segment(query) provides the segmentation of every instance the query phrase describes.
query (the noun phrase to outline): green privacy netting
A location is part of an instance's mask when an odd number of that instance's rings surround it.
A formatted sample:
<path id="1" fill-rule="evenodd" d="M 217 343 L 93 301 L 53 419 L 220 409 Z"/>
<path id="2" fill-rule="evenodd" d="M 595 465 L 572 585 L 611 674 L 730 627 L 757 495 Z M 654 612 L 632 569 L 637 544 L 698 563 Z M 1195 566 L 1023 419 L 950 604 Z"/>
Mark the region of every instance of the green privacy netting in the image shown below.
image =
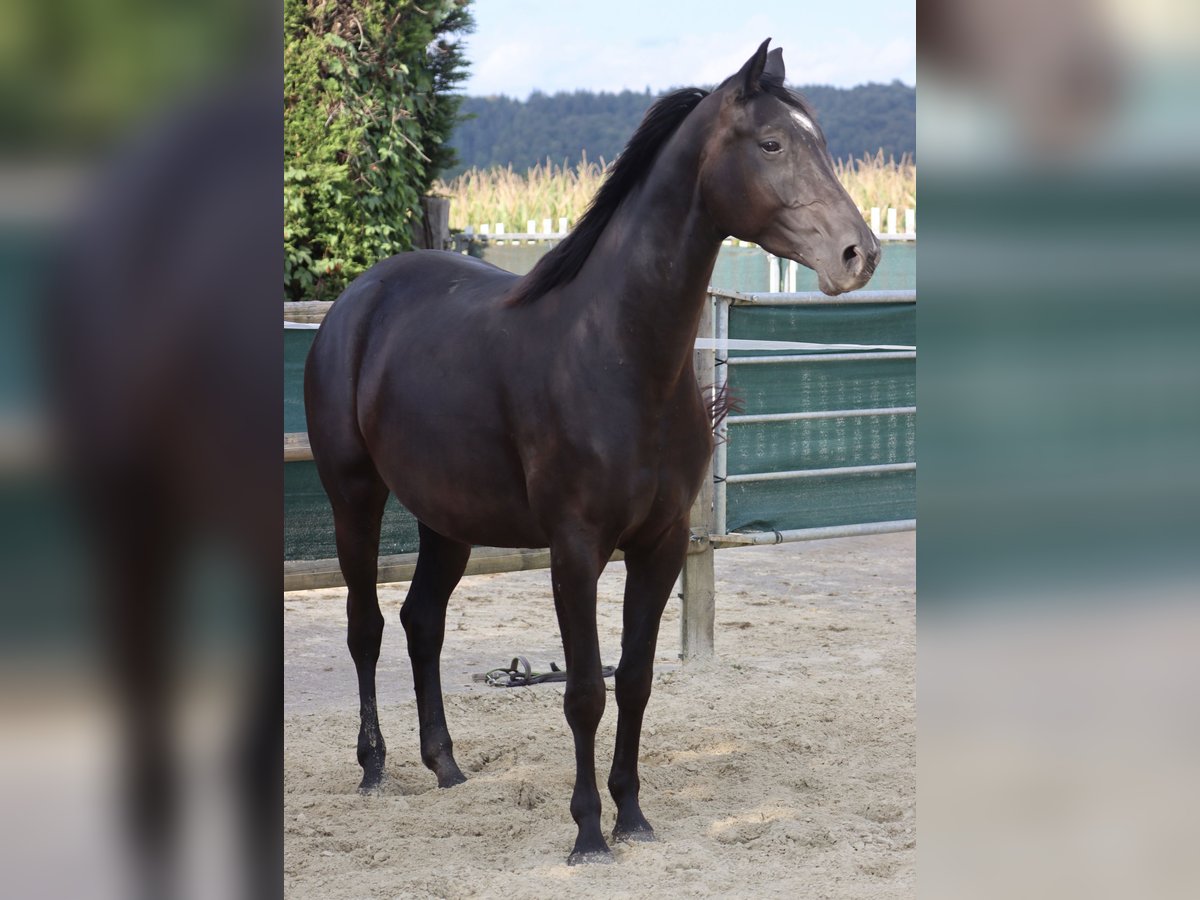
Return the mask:
<path id="1" fill-rule="evenodd" d="M 303 397 L 303 378 L 305 361 L 313 340 L 317 332 L 311 329 L 290 329 L 284 328 L 284 376 L 283 391 L 284 413 L 284 433 L 295 433 L 307 431 Z"/>
<path id="2" fill-rule="evenodd" d="M 910 519 L 915 517 L 915 472 L 904 472 L 805 479 L 797 481 L 779 481 L 739 483 L 727 485 L 727 532 L 773 531 Z"/>
<path id="3" fill-rule="evenodd" d="M 881 259 L 866 290 L 912 290 L 915 286 L 916 254 L 915 241 L 888 241 L 881 244 Z M 796 266 L 796 291 L 814 291 L 819 289 L 816 273 L 802 266 Z M 712 284 L 725 287 L 730 284 L 717 279 L 715 271 Z M 741 291 L 768 290 L 764 279 L 764 288 L 733 288 Z M 786 271 L 788 261 L 780 261 L 781 271 Z M 756 247 L 746 251 L 761 253 Z"/>
<path id="4" fill-rule="evenodd" d="M 736 365 L 730 366 L 730 388 L 745 414 L 835 410 L 915 405 L 915 370 L 913 360 L 873 359 L 858 361 L 840 361 L 781 364 Z"/>
<path id="5" fill-rule="evenodd" d="M 337 555 L 330 506 L 312 461 L 287 462 L 284 467 L 284 555 L 287 560 L 314 559 L 332 559 Z M 390 496 L 385 510 L 379 554 L 386 555 L 416 551 L 418 547 L 417 521 Z"/>
<path id="6" fill-rule="evenodd" d="M 729 531 L 783 530 L 914 518 L 915 514 L 915 473 L 909 471 L 727 484 L 727 522 Z M 915 423 L 912 415 L 889 415 L 729 425 L 728 471 L 729 475 L 907 462 L 915 460 Z M 915 362 L 911 359 L 875 359 L 729 366 L 729 383 L 745 414 L 915 406 Z M 729 338 L 834 343 L 915 345 L 915 304 L 840 305 L 836 303 L 788 307 L 732 307 Z M 330 510 L 311 461 L 285 464 L 285 559 L 322 559 L 336 556 Z M 305 431 L 302 382 L 304 361 L 315 330 L 285 330 L 284 430 Z M 766 255 L 758 248 L 723 247 L 712 282 L 744 293 L 767 290 Z M 884 244 L 883 258 L 870 289 L 913 289 L 916 251 L 912 244 Z M 391 498 L 384 518 L 381 555 L 417 550 L 416 521 Z M 487 247 L 484 258 L 518 272 L 527 271 L 545 250 L 545 246 Z M 802 269 L 798 290 L 815 290 L 815 276 Z M 783 353 L 735 351 L 731 356 L 779 356 Z"/>
<path id="7" fill-rule="evenodd" d="M 895 345 L 916 346 L 914 305 L 897 303 L 840 305 L 830 304 L 777 307 L 733 306 L 730 311 L 730 338 L 740 339 Z M 735 355 L 762 355 L 755 351 L 735 351 Z M 869 287 L 874 290 L 875 284 L 873 279 Z"/>
<path id="8" fill-rule="evenodd" d="M 722 246 L 711 279 L 712 285 L 745 292 L 765 291 L 769 289 L 769 277 L 767 255 L 758 247 Z M 915 284 L 915 242 L 885 242 L 882 246 L 882 257 L 869 286 L 873 290 L 911 290 Z M 491 242 L 482 248 L 482 259 L 520 275 L 527 273 L 546 251 L 547 245 L 513 244 L 499 245 Z M 797 270 L 797 291 L 818 290 L 816 274 L 800 266 Z"/>
<path id="9" fill-rule="evenodd" d="M 727 475 L 735 475 L 913 462 L 915 458 L 915 417 L 906 413 L 760 423 L 728 424 Z M 906 519 L 915 517 L 915 473 L 906 471 L 726 484 L 726 531 L 783 530 Z M 741 408 L 735 415 L 867 409 L 915 406 L 915 360 L 880 358 L 883 354 L 871 354 L 865 359 L 758 364 L 730 364 L 728 376 L 729 389 Z M 845 305 L 829 304 L 776 307 L 734 306 L 729 311 L 729 338 L 741 339 L 915 346 L 915 303 Z M 785 352 L 733 351 L 730 358 L 783 356 Z"/>
<path id="10" fill-rule="evenodd" d="M 751 424 L 730 424 L 728 432 L 728 474 L 735 475 L 911 462 L 914 458 L 915 440 L 914 415 L 888 415 Z"/>

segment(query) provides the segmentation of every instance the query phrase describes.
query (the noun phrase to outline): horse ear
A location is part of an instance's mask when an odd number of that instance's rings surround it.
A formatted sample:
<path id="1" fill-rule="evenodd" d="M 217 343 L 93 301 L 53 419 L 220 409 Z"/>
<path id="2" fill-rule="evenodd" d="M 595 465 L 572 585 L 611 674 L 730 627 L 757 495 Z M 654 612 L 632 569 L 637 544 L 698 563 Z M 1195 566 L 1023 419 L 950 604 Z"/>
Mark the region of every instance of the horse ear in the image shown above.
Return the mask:
<path id="1" fill-rule="evenodd" d="M 768 53 L 763 73 L 774 80 L 782 82 L 786 79 L 782 48 L 777 47 Z"/>
<path id="2" fill-rule="evenodd" d="M 744 65 L 734 78 L 734 82 L 738 87 L 739 98 L 744 99 L 752 96 L 761 90 L 760 79 L 767 61 L 768 53 L 767 49 L 771 39 L 767 38 L 760 46 L 756 52 Z"/>

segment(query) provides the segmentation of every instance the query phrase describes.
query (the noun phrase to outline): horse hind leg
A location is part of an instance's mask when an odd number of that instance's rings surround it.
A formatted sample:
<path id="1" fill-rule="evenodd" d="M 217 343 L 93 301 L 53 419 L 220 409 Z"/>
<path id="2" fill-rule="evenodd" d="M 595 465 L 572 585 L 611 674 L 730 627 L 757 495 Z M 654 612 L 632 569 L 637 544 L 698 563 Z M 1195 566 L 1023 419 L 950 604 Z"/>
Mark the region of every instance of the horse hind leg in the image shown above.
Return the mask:
<path id="1" fill-rule="evenodd" d="M 420 550 L 412 582 L 400 615 L 406 633 L 419 717 L 421 759 L 437 777 L 439 787 L 448 788 L 466 780 L 453 756 L 453 748 L 445 717 L 440 677 L 440 655 L 444 639 L 447 604 L 464 571 L 471 552 L 470 545 L 450 540 L 433 531 L 423 524 L 419 524 Z"/>
<path id="2" fill-rule="evenodd" d="M 375 678 L 384 624 L 376 590 L 377 560 L 382 517 L 389 490 L 367 459 L 356 465 L 339 467 L 335 475 L 322 470 L 322 478 L 332 502 L 338 559 L 347 587 L 348 647 L 356 668 L 360 700 L 360 728 L 357 746 L 357 758 L 364 771 L 359 792 L 366 792 L 378 787 L 383 777 L 386 749 L 378 721 Z"/>

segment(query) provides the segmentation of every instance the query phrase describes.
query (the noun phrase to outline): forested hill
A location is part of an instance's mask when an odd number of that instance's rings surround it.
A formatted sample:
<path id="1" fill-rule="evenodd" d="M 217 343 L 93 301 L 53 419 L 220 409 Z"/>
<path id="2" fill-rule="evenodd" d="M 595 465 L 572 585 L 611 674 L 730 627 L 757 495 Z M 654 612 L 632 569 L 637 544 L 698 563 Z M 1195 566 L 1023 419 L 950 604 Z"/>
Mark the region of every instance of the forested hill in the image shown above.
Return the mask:
<path id="1" fill-rule="evenodd" d="M 619 152 L 656 96 L 648 92 L 595 93 L 579 91 L 549 95 L 534 92 L 526 102 L 505 97 L 466 97 L 461 112 L 473 117 L 459 124 L 450 142 L 458 152 L 459 166 L 444 174 L 449 177 L 471 166 L 511 165 L 519 171 L 543 161 L 576 163 L 584 153 L 590 161 L 612 160 Z M 868 84 L 848 89 L 814 85 L 798 89 L 815 109 L 835 160 L 883 151 L 885 156 L 915 155 L 915 89 L 896 80 L 890 84 Z"/>

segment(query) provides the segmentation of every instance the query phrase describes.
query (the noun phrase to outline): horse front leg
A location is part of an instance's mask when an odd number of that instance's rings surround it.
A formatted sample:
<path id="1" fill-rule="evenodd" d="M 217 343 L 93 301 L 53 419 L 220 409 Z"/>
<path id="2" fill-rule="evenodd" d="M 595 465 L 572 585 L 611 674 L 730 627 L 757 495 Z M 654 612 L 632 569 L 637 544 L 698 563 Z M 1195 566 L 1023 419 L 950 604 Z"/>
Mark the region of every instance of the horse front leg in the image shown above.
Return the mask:
<path id="1" fill-rule="evenodd" d="M 689 539 L 688 523 L 682 522 L 671 528 L 648 546 L 625 548 L 626 584 L 623 608 L 622 654 L 616 674 L 616 696 L 619 712 L 614 755 L 608 786 L 618 809 L 613 837 L 617 840 L 654 840 L 654 831 L 640 809 L 638 758 L 644 712 L 651 693 L 655 652 L 661 616 L 684 561 Z"/>
<path id="2" fill-rule="evenodd" d="M 551 549 L 551 566 L 554 602 L 563 641 L 567 670 L 564 712 L 575 741 L 576 777 L 570 808 L 578 829 L 576 841 L 568 859 L 568 865 L 611 861 L 611 852 L 603 836 L 600 823 L 601 803 L 595 775 L 594 752 L 596 731 L 604 711 L 605 694 L 596 625 L 596 600 L 597 580 L 608 555 L 602 552 L 594 541 L 576 540 L 557 542 Z"/>

